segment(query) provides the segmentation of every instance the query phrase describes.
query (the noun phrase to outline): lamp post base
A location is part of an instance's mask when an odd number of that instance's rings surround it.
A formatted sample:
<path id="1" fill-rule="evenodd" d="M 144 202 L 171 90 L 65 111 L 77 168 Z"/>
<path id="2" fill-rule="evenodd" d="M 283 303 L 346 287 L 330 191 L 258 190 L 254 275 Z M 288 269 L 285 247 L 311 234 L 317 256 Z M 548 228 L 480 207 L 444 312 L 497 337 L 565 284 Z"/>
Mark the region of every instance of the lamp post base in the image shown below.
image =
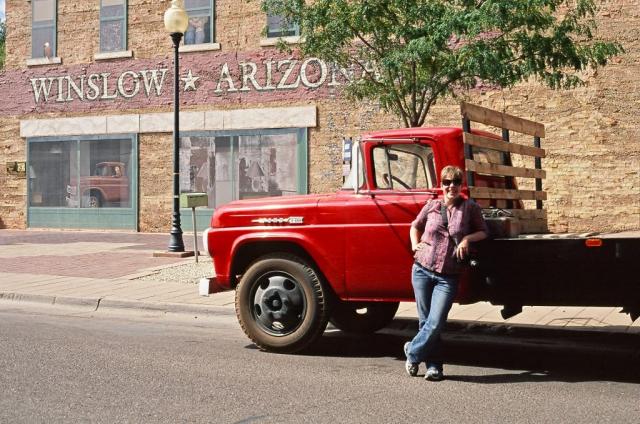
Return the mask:
<path id="1" fill-rule="evenodd" d="M 185 249 L 180 222 L 180 215 L 179 210 L 176 211 L 178 205 L 174 205 L 174 211 L 172 215 L 172 227 L 170 231 L 170 241 L 168 247 L 168 252 L 184 252 Z"/>
<path id="2" fill-rule="evenodd" d="M 182 258 L 190 257 L 194 256 L 195 252 L 193 251 L 171 252 L 172 251 L 154 251 L 152 255 L 154 257 L 161 257 Z"/>
<path id="3" fill-rule="evenodd" d="M 184 252 L 185 249 L 182 236 L 182 232 L 174 232 L 173 229 L 170 233 L 170 242 L 168 246 L 168 251 L 171 252 Z"/>

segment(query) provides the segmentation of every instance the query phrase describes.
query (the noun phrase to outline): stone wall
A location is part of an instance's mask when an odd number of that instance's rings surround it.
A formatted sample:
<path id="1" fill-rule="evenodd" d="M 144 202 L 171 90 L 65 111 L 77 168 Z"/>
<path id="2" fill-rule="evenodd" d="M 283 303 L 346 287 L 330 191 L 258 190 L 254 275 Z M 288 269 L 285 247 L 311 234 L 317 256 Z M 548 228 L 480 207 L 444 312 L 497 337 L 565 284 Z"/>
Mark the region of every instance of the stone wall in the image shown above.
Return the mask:
<path id="1" fill-rule="evenodd" d="M 460 97 L 468 101 L 544 123 L 547 131 L 543 144 L 548 153 L 542 164 L 547 173 L 544 187 L 550 196 L 546 204 L 551 231 L 610 231 L 640 228 L 640 64 L 640 0 L 611 0 L 603 3 L 598 19 L 602 38 L 620 41 L 627 52 L 596 73 L 588 76 L 588 85 L 571 91 L 551 91 L 531 81 L 509 90 L 460 92 Z M 26 59 L 30 57 L 30 1 L 7 0 L 8 45 L 7 70 L 0 74 L 0 88 L 6 101 L 0 104 L 0 163 L 26 160 L 25 140 L 19 135 L 19 120 L 105 114 L 170 112 L 170 88 L 158 98 L 127 101 L 34 104 L 29 77 L 89 73 L 95 70 L 118 72 L 128 68 L 143 69 L 171 68 L 171 45 L 162 25 L 162 15 L 169 1 L 129 0 L 129 49 L 133 51 L 133 59 L 93 62 L 93 56 L 98 50 L 97 1 L 82 2 L 59 0 L 58 55 L 62 60 L 62 65 L 26 68 Z M 402 126 L 398 118 L 384 113 L 374 104 L 355 105 L 340 96 L 339 90 L 326 88 L 213 96 L 212 87 L 208 85 L 205 91 L 183 93 L 183 110 L 210 110 L 316 104 L 318 115 L 317 127 L 309 130 L 309 192 L 334 192 L 341 184 L 341 141 L 343 136 L 356 136 L 363 131 Z M 182 65 L 212 69 L 200 82 L 215 75 L 214 69 L 222 61 L 237 58 L 263 59 L 283 54 L 259 45 L 266 19 L 256 2 L 221 0 L 216 2 L 216 42 L 220 43 L 220 51 L 181 54 Z M 166 160 L 172 138 L 169 133 L 141 134 L 139 139 L 140 199 L 139 227 L 143 231 L 168 231 L 171 207 L 171 162 Z M 24 228 L 26 224 L 26 180 L 6 174 L 3 166 L 0 170 L 0 228 Z M 457 102 L 449 99 L 438 103 L 433 109 L 425 125 L 460 125 Z M 533 166 L 516 158 L 516 163 Z"/>
<path id="2" fill-rule="evenodd" d="M 26 178 L 8 174 L 4 165 L 9 161 L 26 161 L 25 142 L 19 137 L 19 123 L 17 119 L 0 114 L 0 228 L 24 228 L 26 224 Z"/>

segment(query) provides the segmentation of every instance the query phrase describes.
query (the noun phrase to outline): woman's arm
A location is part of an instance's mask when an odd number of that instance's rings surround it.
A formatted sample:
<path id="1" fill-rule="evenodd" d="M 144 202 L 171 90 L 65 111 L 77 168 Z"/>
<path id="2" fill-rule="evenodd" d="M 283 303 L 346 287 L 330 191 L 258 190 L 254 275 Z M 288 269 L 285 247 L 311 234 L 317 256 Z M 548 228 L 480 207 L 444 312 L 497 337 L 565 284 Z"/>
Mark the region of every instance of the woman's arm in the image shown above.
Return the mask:
<path id="1" fill-rule="evenodd" d="M 484 239 L 489 235 L 484 231 L 477 231 L 465 236 L 458 245 L 456 251 L 456 256 L 461 260 L 465 258 L 468 254 L 469 250 L 469 243 L 472 242 L 480 241 Z"/>
<path id="2" fill-rule="evenodd" d="M 413 252 L 419 251 L 424 247 L 425 243 L 420 241 L 426 225 L 428 218 L 427 218 L 429 209 L 432 201 L 430 199 L 423 207 L 416 218 L 411 224 L 410 229 L 410 234 L 411 248 Z"/>
<path id="3" fill-rule="evenodd" d="M 411 226 L 410 231 L 411 248 L 413 252 L 419 251 L 420 250 L 424 247 L 425 243 L 419 241 L 423 233 L 413 226 Z"/>

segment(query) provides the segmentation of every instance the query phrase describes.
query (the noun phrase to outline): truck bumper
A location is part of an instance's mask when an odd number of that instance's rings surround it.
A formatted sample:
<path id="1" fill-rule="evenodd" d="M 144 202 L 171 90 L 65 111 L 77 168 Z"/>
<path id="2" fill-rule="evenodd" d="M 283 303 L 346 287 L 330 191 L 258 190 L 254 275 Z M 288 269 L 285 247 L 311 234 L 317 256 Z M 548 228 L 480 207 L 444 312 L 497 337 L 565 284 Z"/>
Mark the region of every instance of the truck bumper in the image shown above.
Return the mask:
<path id="1" fill-rule="evenodd" d="M 203 249 L 209 257 L 210 255 L 211 257 L 211 251 L 210 253 L 208 245 L 208 241 L 209 233 L 213 230 L 209 227 L 202 232 L 202 237 Z"/>
<path id="2" fill-rule="evenodd" d="M 202 296 L 207 296 L 207 295 L 225 291 L 230 291 L 231 289 L 226 287 L 219 284 L 216 277 L 211 277 L 209 278 L 201 278 L 199 282 L 199 294 Z"/>

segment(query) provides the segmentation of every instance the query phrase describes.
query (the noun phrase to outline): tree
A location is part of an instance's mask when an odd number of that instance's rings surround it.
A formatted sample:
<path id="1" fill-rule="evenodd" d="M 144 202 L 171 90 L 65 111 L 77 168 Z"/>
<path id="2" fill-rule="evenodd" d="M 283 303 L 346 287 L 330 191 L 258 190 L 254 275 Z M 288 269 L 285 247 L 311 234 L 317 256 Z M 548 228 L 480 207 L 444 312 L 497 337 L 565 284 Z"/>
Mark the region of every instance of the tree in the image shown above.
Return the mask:
<path id="1" fill-rule="evenodd" d="M 430 109 L 439 99 L 482 84 L 506 88 L 532 77 L 554 89 L 573 88 L 584 83 L 582 71 L 606 65 L 609 58 L 624 51 L 618 43 L 595 40 L 596 3 L 592 0 L 278 0 L 262 0 L 263 10 L 283 16 L 288 22 L 299 22 L 304 41 L 300 46 L 302 55 L 317 57 L 343 68 L 356 69 L 362 78 L 353 79 L 346 87 L 347 94 L 358 100 L 367 99 L 378 101 L 384 109 L 400 116 L 407 127 L 422 126 Z"/>
<path id="2" fill-rule="evenodd" d="M 6 26 L 5 22 L 0 22 L 0 69 L 4 68 L 5 57 L 6 53 L 5 53 L 6 31 Z"/>

